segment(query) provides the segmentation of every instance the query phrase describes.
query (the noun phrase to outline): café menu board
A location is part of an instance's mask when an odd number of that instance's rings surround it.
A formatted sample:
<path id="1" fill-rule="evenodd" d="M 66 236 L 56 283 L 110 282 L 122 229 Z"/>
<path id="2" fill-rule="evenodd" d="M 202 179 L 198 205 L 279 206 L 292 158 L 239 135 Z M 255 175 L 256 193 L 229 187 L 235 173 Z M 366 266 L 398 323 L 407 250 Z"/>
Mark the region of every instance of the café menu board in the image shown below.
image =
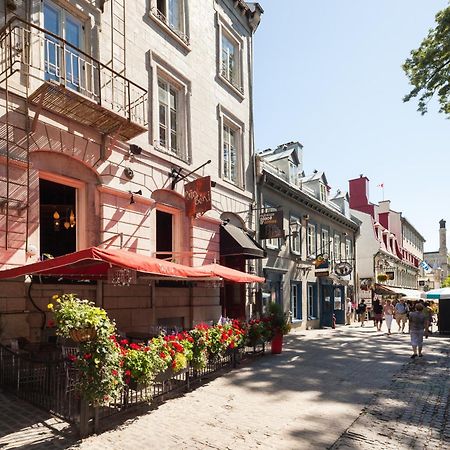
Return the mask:
<path id="1" fill-rule="evenodd" d="M 284 238 L 283 221 L 283 210 L 279 210 L 275 211 L 269 212 L 264 212 L 260 214 L 260 239 Z"/>
<path id="2" fill-rule="evenodd" d="M 198 214 L 202 214 L 209 210 L 212 208 L 211 201 L 211 180 L 210 176 L 199 178 L 189 183 L 185 184 L 184 188 L 185 192 L 185 199 L 186 215 L 192 217 Z"/>

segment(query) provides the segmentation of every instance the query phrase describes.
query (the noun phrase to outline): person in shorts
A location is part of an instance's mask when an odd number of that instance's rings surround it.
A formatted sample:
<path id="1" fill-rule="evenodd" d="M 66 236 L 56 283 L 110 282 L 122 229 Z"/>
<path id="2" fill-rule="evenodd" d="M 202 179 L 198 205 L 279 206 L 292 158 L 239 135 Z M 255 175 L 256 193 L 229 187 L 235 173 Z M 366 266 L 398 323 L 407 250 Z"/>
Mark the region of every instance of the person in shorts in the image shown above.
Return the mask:
<path id="1" fill-rule="evenodd" d="M 358 307 L 357 311 L 359 320 L 361 323 L 361 327 L 364 327 L 364 323 L 366 318 L 366 314 L 367 306 L 364 299 L 362 299 L 358 306 Z"/>
<path id="2" fill-rule="evenodd" d="M 398 331 L 404 333 L 405 331 L 405 326 L 408 320 L 408 307 L 404 299 L 401 299 L 396 303 L 395 308 L 395 317 L 398 327 Z"/>
<path id="3" fill-rule="evenodd" d="M 381 329 L 383 318 L 383 307 L 380 301 L 378 300 L 374 300 L 373 304 L 374 322 L 375 327 L 376 325 L 377 331 L 381 331 Z"/>

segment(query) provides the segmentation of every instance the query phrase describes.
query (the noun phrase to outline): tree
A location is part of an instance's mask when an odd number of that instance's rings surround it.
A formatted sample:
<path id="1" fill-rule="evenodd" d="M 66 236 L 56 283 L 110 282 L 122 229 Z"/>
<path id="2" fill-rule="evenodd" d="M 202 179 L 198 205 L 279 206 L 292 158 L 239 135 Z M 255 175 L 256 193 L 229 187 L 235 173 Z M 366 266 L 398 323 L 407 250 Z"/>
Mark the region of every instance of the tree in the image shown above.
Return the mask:
<path id="1" fill-rule="evenodd" d="M 441 287 L 450 287 L 450 276 L 449 276 L 444 280 L 443 281 Z"/>
<path id="2" fill-rule="evenodd" d="M 414 88 L 404 97 L 403 101 L 406 102 L 418 96 L 418 110 L 422 115 L 426 113 L 428 103 L 436 93 L 440 106 L 439 112 L 450 115 L 450 5 L 448 7 L 438 12 L 435 17 L 436 27 L 429 30 L 427 37 L 423 40 L 418 49 L 412 50 L 409 57 L 402 66 L 408 78 L 410 83 Z"/>

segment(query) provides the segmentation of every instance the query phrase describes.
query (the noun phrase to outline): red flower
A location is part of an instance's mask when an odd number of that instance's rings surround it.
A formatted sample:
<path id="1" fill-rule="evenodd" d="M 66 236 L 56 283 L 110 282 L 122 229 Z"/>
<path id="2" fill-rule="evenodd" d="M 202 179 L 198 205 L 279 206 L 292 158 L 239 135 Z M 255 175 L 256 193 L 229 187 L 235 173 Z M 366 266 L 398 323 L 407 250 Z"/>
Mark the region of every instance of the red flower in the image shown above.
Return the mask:
<path id="1" fill-rule="evenodd" d="M 92 354 L 88 353 L 85 353 L 83 357 L 84 357 L 85 360 L 88 360 L 92 358 Z"/>
<path id="2" fill-rule="evenodd" d="M 135 350 L 139 350 L 140 348 L 140 346 L 138 344 L 132 343 L 131 342 L 130 347 L 131 349 Z"/>
<path id="3" fill-rule="evenodd" d="M 117 376 L 118 375 L 118 371 L 114 369 L 113 369 L 111 373 L 112 373 L 113 376 Z"/>
<path id="4" fill-rule="evenodd" d="M 55 322 L 53 320 L 49 320 L 47 324 L 48 327 L 51 328 L 55 327 Z"/>
<path id="5" fill-rule="evenodd" d="M 127 370 L 124 372 L 125 376 L 129 377 L 127 376 L 131 376 L 131 371 L 130 370 Z"/>
<path id="6" fill-rule="evenodd" d="M 67 356 L 69 360 L 69 361 L 73 362 L 77 361 L 77 356 L 72 354 L 68 354 L 68 356 Z"/>
<path id="7" fill-rule="evenodd" d="M 229 345 L 229 348 L 234 349 L 235 348 L 235 344 L 234 341 L 231 341 Z"/>
<path id="8" fill-rule="evenodd" d="M 176 368 L 176 361 L 174 361 L 176 360 L 172 361 L 171 366 L 173 367 L 171 368 Z"/>
<path id="9" fill-rule="evenodd" d="M 120 344 L 124 346 L 127 345 L 128 345 L 129 341 L 126 339 L 122 339 L 120 342 Z"/>
<path id="10" fill-rule="evenodd" d="M 160 352 L 159 356 L 164 359 L 166 358 L 166 354 L 164 352 Z"/>

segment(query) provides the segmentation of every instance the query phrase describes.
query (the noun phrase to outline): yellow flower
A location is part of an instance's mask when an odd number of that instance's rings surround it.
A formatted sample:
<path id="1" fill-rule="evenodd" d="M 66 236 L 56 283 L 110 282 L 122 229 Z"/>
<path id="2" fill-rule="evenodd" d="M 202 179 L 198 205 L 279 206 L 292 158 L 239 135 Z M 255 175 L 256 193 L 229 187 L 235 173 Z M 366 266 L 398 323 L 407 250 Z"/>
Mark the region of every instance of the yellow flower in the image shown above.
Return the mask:
<path id="1" fill-rule="evenodd" d="M 59 295 L 57 294 L 56 294 L 52 296 L 52 299 L 55 300 L 59 299 Z"/>
<path id="2" fill-rule="evenodd" d="M 47 306 L 48 309 L 51 310 L 53 309 L 54 305 L 51 303 L 50 302 Z"/>

